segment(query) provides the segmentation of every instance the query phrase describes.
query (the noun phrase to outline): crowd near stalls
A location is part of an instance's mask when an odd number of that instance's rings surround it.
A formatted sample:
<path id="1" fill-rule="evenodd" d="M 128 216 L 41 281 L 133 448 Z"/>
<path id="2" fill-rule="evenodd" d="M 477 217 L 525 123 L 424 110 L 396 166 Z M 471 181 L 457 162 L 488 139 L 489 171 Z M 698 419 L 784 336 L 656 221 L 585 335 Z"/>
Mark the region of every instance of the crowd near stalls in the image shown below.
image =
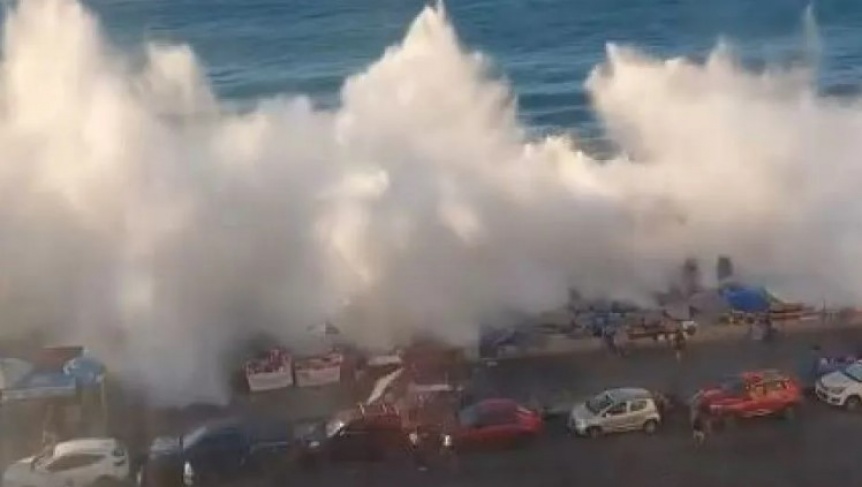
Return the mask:
<path id="1" fill-rule="evenodd" d="M 808 319 L 845 319 L 850 310 L 830 311 L 781 300 L 762 287 L 744 285 L 727 280 L 719 286 L 711 289 L 693 285 L 685 292 L 678 289 L 656 296 L 652 304 L 647 306 L 629 302 L 584 299 L 576 292 L 572 291 L 569 304 L 566 308 L 536 316 L 519 317 L 506 326 L 486 326 L 481 330 L 478 350 L 480 358 L 491 359 L 544 352 L 557 343 L 561 349 L 566 348 L 565 341 L 580 341 L 584 338 L 600 338 L 612 349 L 628 346 L 634 346 L 643 341 L 664 342 L 670 345 L 693 336 L 701 329 L 725 326 L 742 325 L 748 327 L 751 337 L 756 340 L 768 340 L 774 337 L 782 324 Z"/>

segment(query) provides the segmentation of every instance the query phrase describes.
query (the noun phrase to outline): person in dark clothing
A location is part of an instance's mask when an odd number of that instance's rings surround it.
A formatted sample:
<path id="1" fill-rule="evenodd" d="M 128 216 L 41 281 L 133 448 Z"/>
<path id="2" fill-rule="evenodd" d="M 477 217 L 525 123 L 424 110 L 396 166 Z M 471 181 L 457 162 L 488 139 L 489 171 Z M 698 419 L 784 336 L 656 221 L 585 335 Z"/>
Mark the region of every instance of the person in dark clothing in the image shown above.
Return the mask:
<path id="1" fill-rule="evenodd" d="M 430 460 L 433 454 L 439 450 L 440 443 L 439 436 L 422 424 L 418 424 L 413 429 L 409 435 L 411 450 L 413 461 L 417 469 L 422 472 L 427 471 L 430 465 Z"/>
<path id="2" fill-rule="evenodd" d="M 706 421 L 702 414 L 695 414 L 692 423 L 692 436 L 695 443 L 698 446 L 702 445 L 705 441 L 707 432 Z"/>
<path id="3" fill-rule="evenodd" d="M 611 354 L 616 355 L 621 355 L 621 351 L 618 346 L 616 342 L 616 330 L 612 326 L 606 325 L 603 329 L 603 339 L 608 350 Z"/>
<path id="4" fill-rule="evenodd" d="M 693 439 L 696 445 L 698 446 L 704 443 L 708 434 L 711 430 L 712 417 L 710 411 L 705 407 L 698 405 L 692 411 L 691 422 Z"/>
<path id="5" fill-rule="evenodd" d="M 676 360 L 681 361 L 683 352 L 685 348 L 686 344 L 687 338 L 683 329 L 680 327 L 677 328 L 672 337 L 672 345 L 675 352 Z"/>
<path id="6" fill-rule="evenodd" d="M 767 343 L 773 342 L 777 335 L 777 330 L 774 325 L 774 323 L 770 315 L 767 313 L 763 320 L 763 325 L 764 329 L 763 340 L 766 344 Z"/>

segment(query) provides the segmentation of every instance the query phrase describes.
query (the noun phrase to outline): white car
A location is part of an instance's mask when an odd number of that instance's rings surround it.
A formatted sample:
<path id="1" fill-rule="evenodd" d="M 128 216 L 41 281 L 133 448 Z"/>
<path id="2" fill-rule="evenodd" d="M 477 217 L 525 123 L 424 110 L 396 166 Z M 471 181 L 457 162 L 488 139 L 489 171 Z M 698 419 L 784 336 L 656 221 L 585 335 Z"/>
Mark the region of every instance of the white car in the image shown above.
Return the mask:
<path id="1" fill-rule="evenodd" d="M 816 382 L 815 389 L 816 394 L 819 399 L 831 405 L 845 408 L 849 410 L 859 410 L 862 405 L 862 361 L 858 361 L 840 370 L 832 372 L 823 376 Z"/>
<path id="2" fill-rule="evenodd" d="M 656 432 L 662 420 L 658 405 L 652 393 L 644 389 L 638 388 L 619 388 L 605 391 L 582 403 L 575 405 L 570 414 L 567 424 L 568 429 L 573 433 L 580 436 L 588 436 L 594 438 L 609 433 L 629 431 L 643 431 L 649 434 Z"/>
<path id="3" fill-rule="evenodd" d="M 117 486 L 128 481 L 130 474 L 130 461 L 126 450 L 121 443 L 114 439 L 106 438 L 74 439 L 56 444 L 53 450 L 17 461 L 8 467 L 3 474 L 2 483 L 3 487 L 100 487 Z"/>

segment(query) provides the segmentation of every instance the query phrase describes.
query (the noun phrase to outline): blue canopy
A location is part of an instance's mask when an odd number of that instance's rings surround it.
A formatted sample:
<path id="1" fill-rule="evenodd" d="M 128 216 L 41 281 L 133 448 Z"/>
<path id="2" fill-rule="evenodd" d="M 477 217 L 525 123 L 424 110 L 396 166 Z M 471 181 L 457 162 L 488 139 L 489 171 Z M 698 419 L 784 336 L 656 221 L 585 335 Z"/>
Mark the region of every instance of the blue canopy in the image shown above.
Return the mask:
<path id="1" fill-rule="evenodd" d="M 70 376 L 75 379 L 80 386 L 85 387 L 93 387 L 99 385 L 104 378 L 106 370 L 105 366 L 100 362 L 92 357 L 84 356 L 80 356 L 71 360 L 65 364 L 63 371 L 66 375 Z"/>
<path id="2" fill-rule="evenodd" d="M 735 285 L 723 288 L 720 292 L 722 296 L 734 310 L 749 313 L 766 312 L 770 310 L 771 304 L 770 296 L 764 288 L 747 287 Z"/>

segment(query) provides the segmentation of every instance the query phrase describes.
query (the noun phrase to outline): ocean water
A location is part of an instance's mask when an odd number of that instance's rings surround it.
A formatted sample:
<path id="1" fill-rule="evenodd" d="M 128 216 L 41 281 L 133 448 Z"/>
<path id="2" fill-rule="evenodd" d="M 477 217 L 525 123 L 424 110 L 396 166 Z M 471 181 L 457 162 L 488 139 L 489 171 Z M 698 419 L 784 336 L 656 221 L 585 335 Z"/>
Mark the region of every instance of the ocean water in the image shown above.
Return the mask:
<path id="1" fill-rule="evenodd" d="M 743 59 L 753 66 L 796 60 L 805 42 L 801 18 L 809 0 L 774 0 L 767 2 L 736 0 L 705 2 L 701 0 L 452 0 L 445 5 L 464 45 L 491 56 L 499 73 L 512 83 L 524 118 L 535 130 L 568 130 L 575 127 L 592 132 L 593 119 L 583 85 L 588 73 L 605 58 L 608 41 L 632 45 L 662 57 L 686 56 L 703 59 L 722 37 L 734 43 Z M 412 0 L 318 0 L 311 2 L 272 0 L 90 0 L 89 4 L 100 14 L 110 35 L 119 43 L 133 48 L 146 39 L 167 40 L 189 44 L 200 58 L 217 92 L 224 98 L 242 100 L 285 94 L 310 95 L 323 104 L 336 104 L 338 91 L 345 79 L 379 58 L 386 48 L 401 41 L 409 24 L 427 2 Z M 836 93 L 856 92 L 862 73 L 862 38 L 858 35 L 862 22 L 862 3 L 852 0 L 827 0 L 814 4 L 822 45 L 820 80 L 823 90 Z"/>
<path id="2" fill-rule="evenodd" d="M 40 331 L 56 342 L 82 343 L 104 359 L 116 376 L 170 405 L 226 399 L 226 361 L 261 333 L 304 354 L 320 347 L 319 324 L 330 320 L 358 345 L 385 350 L 418 332 L 429 332 L 460 346 L 474 344 L 481 325 L 564 307 L 572 287 L 587 297 L 632 300 L 645 305 L 679 279 L 681 263 L 692 257 L 706 269 L 721 255 L 730 256 L 740 277 L 790 300 L 837 305 L 862 305 L 862 202 L 857 195 L 862 173 L 862 100 L 859 96 L 862 8 L 858 1 L 825 1 L 812 6 L 796 1 L 608 0 L 512 1 L 454 0 L 436 9 L 411 0 L 319 0 L 312 2 L 197 0 L 21 0 L 5 4 L 0 72 L 0 316 L 3 336 Z"/>

